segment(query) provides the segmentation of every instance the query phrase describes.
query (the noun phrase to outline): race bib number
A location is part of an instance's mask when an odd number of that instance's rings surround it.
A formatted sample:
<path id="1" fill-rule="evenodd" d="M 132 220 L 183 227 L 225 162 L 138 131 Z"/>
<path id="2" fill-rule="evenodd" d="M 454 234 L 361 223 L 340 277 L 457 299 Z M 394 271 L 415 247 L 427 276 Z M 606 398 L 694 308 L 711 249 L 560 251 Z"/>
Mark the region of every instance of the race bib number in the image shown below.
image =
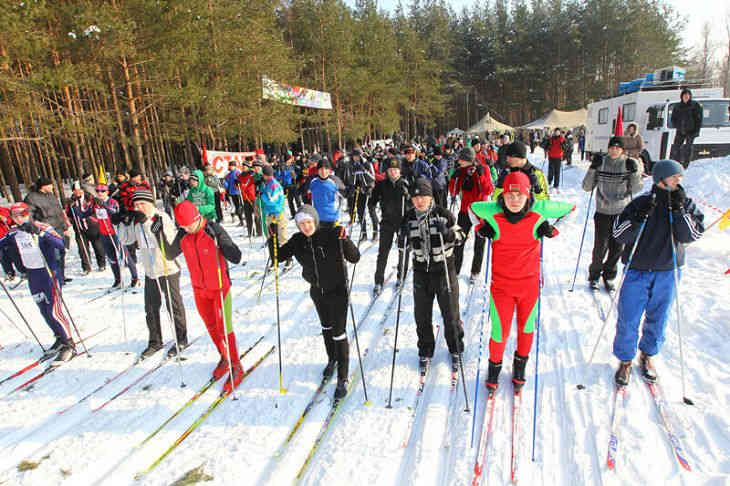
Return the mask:
<path id="1" fill-rule="evenodd" d="M 96 208 L 95 211 L 96 218 L 99 220 L 108 219 L 108 213 L 106 209 L 104 208 Z"/>
<path id="2" fill-rule="evenodd" d="M 43 256 L 38 245 L 33 240 L 30 234 L 23 232 L 17 232 L 15 238 L 21 259 L 24 266 L 28 269 L 35 269 L 44 268 L 45 264 L 44 263 Z"/>

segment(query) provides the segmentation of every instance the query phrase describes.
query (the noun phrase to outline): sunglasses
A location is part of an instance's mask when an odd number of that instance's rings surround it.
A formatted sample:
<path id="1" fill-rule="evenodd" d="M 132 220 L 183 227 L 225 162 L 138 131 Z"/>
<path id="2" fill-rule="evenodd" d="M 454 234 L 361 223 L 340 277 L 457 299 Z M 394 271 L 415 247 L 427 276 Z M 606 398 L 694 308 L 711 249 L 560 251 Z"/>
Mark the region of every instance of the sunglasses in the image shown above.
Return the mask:
<path id="1" fill-rule="evenodd" d="M 99 193 L 107 193 L 108 191 L 109 190 L 105 190 L 97 189 L 96 192 Z"/>

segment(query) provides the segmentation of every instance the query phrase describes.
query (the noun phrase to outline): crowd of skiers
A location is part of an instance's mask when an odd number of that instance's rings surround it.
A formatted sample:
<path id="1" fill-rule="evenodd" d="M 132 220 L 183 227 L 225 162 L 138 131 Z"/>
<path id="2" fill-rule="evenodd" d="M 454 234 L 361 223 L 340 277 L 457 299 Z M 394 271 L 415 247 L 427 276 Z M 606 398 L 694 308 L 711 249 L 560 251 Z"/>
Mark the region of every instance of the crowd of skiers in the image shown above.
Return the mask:
<path id="1" fill-rule="evenodd" d="M 268 160 L 263 153 L 242 162 L 231 161 L 226 174 L 214 174 L 211 164 L 191 171 L 184 167 L 175 174 L 166 171 L 154 189 L 137 170 L 118 175 L 111 185 L 97 184 L 88 175 L 72 185 L 72 194 L 63 208 L 50 180 L 41 178 L 25 200 L 0 213 L 0 256 L 7 279 L 23 273 L 41 313 L 57 339 L 51 349 L 59 363 L 73 357 L 74 341 L 61 301 L 63 285 L 69 282 L 64 263 L 72 228 L 84 274 L 111 266 L 114 290 L 123 286 L 122 266 L 129 270 L 131 287 L 139 286 L 138 261 L 144 268 L 144 306 L 149 336 L 143 359 L 163 349 L 160 312 L 163 301 L 175 331 L 175 345 L 166 352 L 173 358 L 187 346 L 186 311 L 180 292 L 180 266 L 176 257 L 183 254 L 192 283 L 196 307 L 221 357 L 212 376 L 230 376 L 225 385 L 230 392 L 245 375 L 238 354 L 231 312 L 231 281 L 227 263 L 240 263 L 241 253 L 222 225 L 226 207 L 251 238 L 262 236 L 268 241 L 269 266 L 300 264 L 320 321 L 327 357 L 325 377 L 337 374 L 336 398 L 343 397 L 347 389 L 349 350 L 346 327 L 349 292 L 346 262 L 357 263 L 361 254 L 345 226 L 359 229 L 358 242 L 370 239 L 379 243 L 373 286 L 374 298 L 382 293 L 388 259 L 394 242 L 399 252 L 395 287 L 399 292 L 411 265 L 420 374 L 426 375 L 435 350 L 432 309 L 434 298 L 438 303 L 454 371 L 461 365 L 464 332 L 459 306 L 460 278 L 465 246 L 471 238 L 475 247 L 466 280 L 473 284 L 482 271 L 486 245 L 491 248 L 489 303 L 491 318 L 487 387 L 496 390 L 506 342 L 516 314 L 517 344 L 512 367 L 514 390 L 522 388 L 536 324 L 536 308 L 540 293 L 541 240 L 559 235 L 553 222 L 575 209 L 572 204 L 550 200 L 560 186 L 561 164 L 574 144 L 557 129 L 541 142 L 548 159 L 548 176 L 527 160 L 528 145 L 504 137 L 498 145 L 479 139 L 450 139 L 444 144 L 414 144 L 361 147 L 331 155 L 286 153 Z M 613 354 L 621 361 L 615 383 L 625 387 L 638 345 L 642 372 L 647 379 L 657 378 L 651 359 L 661 350 L 669 306 L 677 289 L 675 274 L 684 262 L 684 245 L 700 237 L 703 230 L 703 216 L 681 186 L 682 166 L 670 160 L 654 165 L 652 191 L 634 198 L 643 189 L 641 163 L 626 154 L 624 137 L 613 137 L 605 155 L 595 155 L 583 181 L 583 189 L 595 196 L 594 247 L 588 274 L 589 288 L 597 291 L 601 278 L 607 290 L 614 291 L 620 257 L 626 265 L 618 306 L 618 322 Z M 298 232 L 288 235 L 288 220 L 293 219 Z M 538 142 L 530 137 L 530 150 Z"/>

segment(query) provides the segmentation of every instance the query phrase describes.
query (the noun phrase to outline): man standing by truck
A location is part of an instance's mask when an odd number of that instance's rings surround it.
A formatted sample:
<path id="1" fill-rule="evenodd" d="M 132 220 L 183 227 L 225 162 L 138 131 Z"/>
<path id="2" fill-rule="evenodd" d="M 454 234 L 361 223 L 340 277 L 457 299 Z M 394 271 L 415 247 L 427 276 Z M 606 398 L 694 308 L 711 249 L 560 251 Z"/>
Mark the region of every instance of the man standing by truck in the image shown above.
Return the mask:
<path id="1" fill-rule="evenodd" d="M 671 118 L 671 127 L 676 129 L 675 137 L 671 147 L 670 158 L 680 162 L 686 170 L 692 157 L 692 148 L 694 139 L 699 135 L 702 124 L 703 115 L 701 106 L 697 102 L 692 99 L 692 94 L 689 88 L 684 88 L 680 94 L 681 102 L 675 105 L 672 111 Z"/>

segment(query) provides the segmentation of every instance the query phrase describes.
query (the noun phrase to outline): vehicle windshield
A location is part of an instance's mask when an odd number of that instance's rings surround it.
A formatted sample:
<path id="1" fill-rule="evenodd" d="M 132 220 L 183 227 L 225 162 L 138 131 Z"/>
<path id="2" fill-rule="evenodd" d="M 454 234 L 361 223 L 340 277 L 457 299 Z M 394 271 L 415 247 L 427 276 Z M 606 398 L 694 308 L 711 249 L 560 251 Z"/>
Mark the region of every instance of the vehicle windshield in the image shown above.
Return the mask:
<path id="1" fill-rule="evenodd" d="M 730 127 L 730 100 L 700 101 L 697 102 L 702 106 L 703 112 L 703 118 L 702 127 Z M 669 107 L 669 128 L 675 128 L 671 123 L 671 113 L 673 109 L 679 103 L 672 103 Z"/>

